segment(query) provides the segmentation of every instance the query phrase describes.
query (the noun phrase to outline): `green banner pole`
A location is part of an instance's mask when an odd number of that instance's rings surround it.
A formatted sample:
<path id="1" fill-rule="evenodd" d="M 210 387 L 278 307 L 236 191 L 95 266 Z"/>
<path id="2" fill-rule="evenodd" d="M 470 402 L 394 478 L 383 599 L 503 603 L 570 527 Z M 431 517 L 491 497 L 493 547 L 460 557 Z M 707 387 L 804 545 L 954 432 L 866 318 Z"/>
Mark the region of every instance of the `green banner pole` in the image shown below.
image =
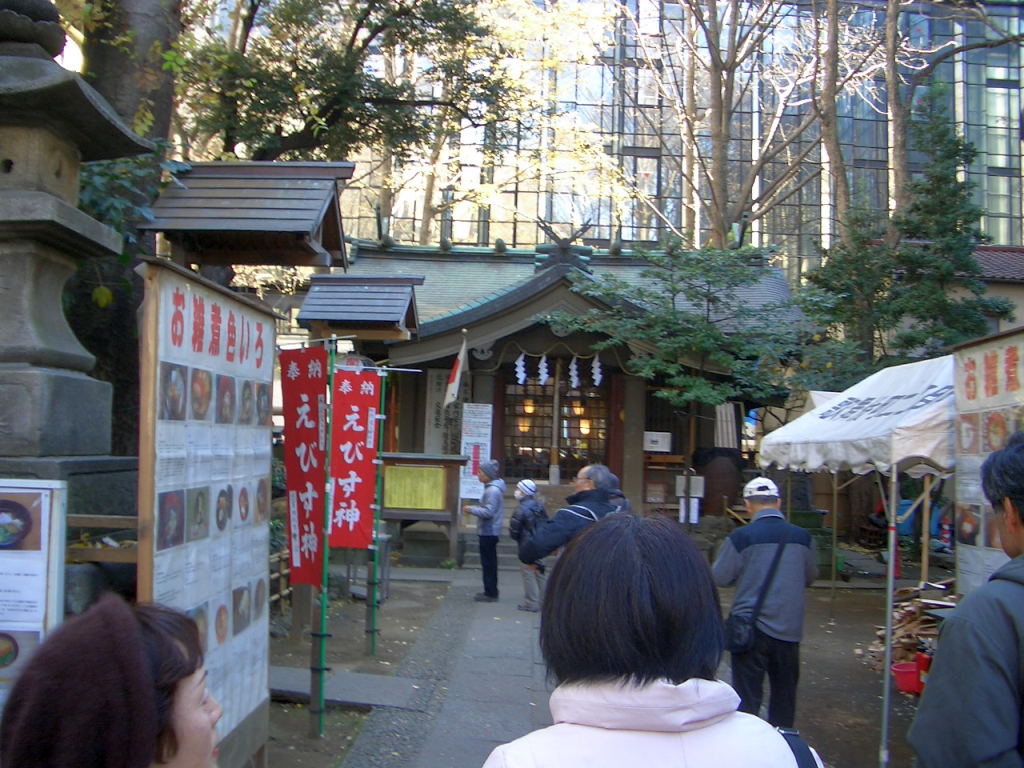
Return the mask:
<path id="1" fill-rule="evenodd" d="M 385 408 L 385 396 L 387 376 L 387 370 L 377 368 L 380 383 L 379 410 L 377 417 L 377 427 L 376 442 L 377 446 L 375 500 L 374 506 L 373 541 L 370 552 L 372 568 L 372 575 L 368 587 L 369 625 L 367 629 L 369 654 L 376 655 L 378 588 L 381 567 L 380 558 L 379 529 L 382 505 L 383 463 L 382 457 L 384 440 L 384 427 L 386 423 Z"/>
<path id="2" fill-rule="evenodd" d="M 325 416 L 326 420 L 325 485 L 324 515 L 322 533 L 323 560 L 320 602 L 320 623 L 317 635 L 319 656 L 316 672 L 317 734 L 321 739 L 324 734 L 325 702 L 326 650 L 328 603 L 329 555 L 328 535 L 331 515 L 331 485 L 330 464 L 332 433 L 333 384 L 336 347 L 336 338 L 333 334 L 328 348 L 329 352 L 328 379 L 328 398 Z"/>

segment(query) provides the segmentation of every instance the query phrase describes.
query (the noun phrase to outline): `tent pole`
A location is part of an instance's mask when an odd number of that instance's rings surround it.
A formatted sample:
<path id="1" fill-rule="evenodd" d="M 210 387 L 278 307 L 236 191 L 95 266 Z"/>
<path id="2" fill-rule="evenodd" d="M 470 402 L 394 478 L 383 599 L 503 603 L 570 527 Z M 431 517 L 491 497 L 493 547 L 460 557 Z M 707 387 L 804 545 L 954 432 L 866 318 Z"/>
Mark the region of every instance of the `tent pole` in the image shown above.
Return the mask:
<path id="1" fill-rule="evenodd" d="M 892 680 L 892 645 L 895 569 L 895 559 L 898 555 L 896 529 L 896 501 L 898 490 L 898 468 L 895 464 L 890 467 L 890 488 L 887 514 L 888 545 L 885 647 L 883 670 L 883 705 L 879 757 L 879 768 L 887 768 L 889 762 L 888 737 Z"/>
<path id="2" fill-rule="evenodd" d="M 921 543 L 922 541 L 922 564 L 921 577 L 922 585 L 928 582 L 929 574 L 930 534 L 931 496 L 931 474 L 925 474 L 924 479 L 924 492 L 923 509 L 922 532 Z"/>
<path id="3" fill-rule="evenodd" d="M 836 589 L 837 569 L 836 565 L 837 549 L 838 509 L 838 473 L 834 470 L 831 475 L 832 483 L 832 544 L 831 567 L 831 586 L 830 609 L 830 624 L 834 624 L 835 620 L 835 607 Z"/>

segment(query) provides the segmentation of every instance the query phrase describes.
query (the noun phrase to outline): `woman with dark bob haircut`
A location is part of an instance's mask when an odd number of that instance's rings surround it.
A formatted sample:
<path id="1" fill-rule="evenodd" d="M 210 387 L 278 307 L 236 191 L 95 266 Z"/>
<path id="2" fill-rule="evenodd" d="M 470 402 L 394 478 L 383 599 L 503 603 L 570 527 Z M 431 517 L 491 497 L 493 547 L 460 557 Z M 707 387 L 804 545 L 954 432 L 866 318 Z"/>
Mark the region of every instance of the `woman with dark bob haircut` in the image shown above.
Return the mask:
<path id="1" fill-rule="evenodd" d="M 678 766 L 718 768 L 795 768 L 798 763 L 784 737 L 763 720 L 737 711 L 741 699 L 732 688 L 715 676 L 723 651 L 723 635 L 719 599 L 707 562 L 689 536 L 673 520 L 614 514 L 587 528 L 569 544 L 551 573 L 541 613 L 540 646 L 550 675 L 560 683 L 548 702 L 555 724 L 494 749 L 484 768 L 620 768 L 624 765 Z"/>
<path id="2" fill-rule="evenodd" d="M 219 741 L 216 728 L 222 709 L 206 688 L 206 674 L 199 632 L 194 622 L 179 611 L 153 604 L 131 606 L 110 593 L 83 614 L 68 621 L 50 635 L 31 658 L 13 686 L 0 720 L 0 765 L 9 768 L 216 768 Z"/>

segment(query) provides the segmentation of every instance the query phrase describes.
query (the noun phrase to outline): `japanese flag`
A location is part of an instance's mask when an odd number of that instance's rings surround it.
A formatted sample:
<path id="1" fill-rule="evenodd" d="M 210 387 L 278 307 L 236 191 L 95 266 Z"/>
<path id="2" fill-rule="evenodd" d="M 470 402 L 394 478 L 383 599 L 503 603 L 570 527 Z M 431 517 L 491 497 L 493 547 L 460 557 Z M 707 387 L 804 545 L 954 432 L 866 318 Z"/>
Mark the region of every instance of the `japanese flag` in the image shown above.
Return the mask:
<path id="1" fill-rule="evenodd" d="M 462 345 L 451 370 L 444 400 L 443 406 L 446 406 L 457 401 L 461 385 L 461 380 L 466 367 L 467 353 L 466 335 L 463 335 Z"/>

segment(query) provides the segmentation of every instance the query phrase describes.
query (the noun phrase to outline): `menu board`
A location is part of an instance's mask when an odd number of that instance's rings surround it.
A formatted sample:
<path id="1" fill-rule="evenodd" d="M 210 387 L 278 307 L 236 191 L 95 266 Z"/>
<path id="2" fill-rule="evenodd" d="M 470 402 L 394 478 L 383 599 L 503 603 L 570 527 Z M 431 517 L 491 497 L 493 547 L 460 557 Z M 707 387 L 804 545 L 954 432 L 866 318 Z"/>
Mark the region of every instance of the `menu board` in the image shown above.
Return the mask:
<path id="1" fill-rule="evenodd" d="M 1000 545 L 997 514 L 986 500 L 981 485 L 980 466 L 989 454 L 1004 447 L 1012 433 L 1024 428 L 1024 389 L 1022 385 L 1021 355 L 1024 350 L 1024 331 L 960 349 L 956 353 L 956 489 L 955 528 L 957 563 L 957 590 L 965 594 L 982 585 L 993 571 L 1009 560 Z"/>
<path id="2" fill-rule="evenodd" d="M 63 615 L 63 593 L 66 483 L 54 481 L 16 480 L 2 479 L 0 483 L 0 713 L 18 675 L 47 634 L 59 624 Z"/>
<path id="3" fill-rule="evenodd" d="M 225 709 L 219 730 L 226 735 L 268 698 L 268 641 L 269 529 L 271 490 L 271 398 L 275 343 L 274 316 L 259 305 L 204 280 L 181 268 L 147 263 L 142 362 L 143 412 L 140 434 L 140 539 L 139 596 L 186 611 L 197 623 L 203 640 L 209 688 Z"/>

